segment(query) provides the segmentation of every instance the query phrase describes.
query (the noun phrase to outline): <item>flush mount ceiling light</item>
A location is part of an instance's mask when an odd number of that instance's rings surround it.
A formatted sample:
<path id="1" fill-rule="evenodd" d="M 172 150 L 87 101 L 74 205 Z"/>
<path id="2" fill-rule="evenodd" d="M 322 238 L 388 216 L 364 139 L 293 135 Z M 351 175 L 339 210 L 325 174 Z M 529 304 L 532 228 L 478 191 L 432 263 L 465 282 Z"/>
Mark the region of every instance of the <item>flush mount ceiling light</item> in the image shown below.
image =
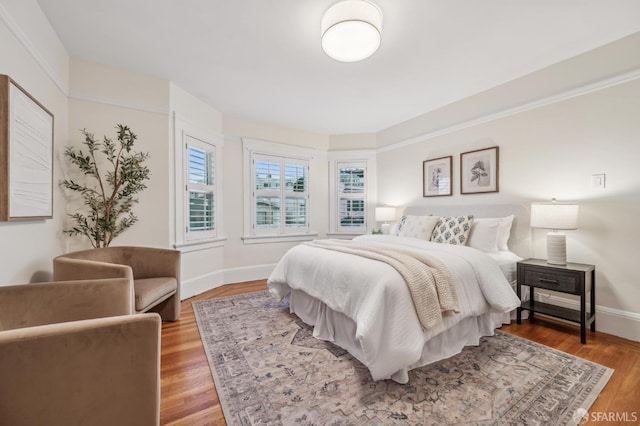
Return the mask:
<path id="1" fill-rule="evenodd" d="M 365 59 L 377 51 L 381 41 L 382 12 L 375 4 L 365 0 L 343 0 L 336 3 L 327 10 L 323 16 L 321 23 L 322 37 L 322 48 L 329 57 L 342 62 L 353 62 Z"/>

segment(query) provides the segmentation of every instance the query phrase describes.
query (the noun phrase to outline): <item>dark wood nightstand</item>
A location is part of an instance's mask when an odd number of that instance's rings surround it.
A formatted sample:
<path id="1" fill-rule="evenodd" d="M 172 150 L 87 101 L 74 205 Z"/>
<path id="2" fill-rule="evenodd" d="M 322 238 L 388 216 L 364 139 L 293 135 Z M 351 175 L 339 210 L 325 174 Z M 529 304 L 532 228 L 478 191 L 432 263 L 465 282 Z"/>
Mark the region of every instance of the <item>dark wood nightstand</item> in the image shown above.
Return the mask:
<path id="1" fill-rule="evenodd" d="M 530 310 L 530 320 L 534 322 L 534 312 L 579 323 L 581 343 L 586 343 L 586 327 L 590 324 L 590 330 L 595 332 L 595 265 L 568 263 L 564 266 L 548 264 L 546 260 L 536 259 L 527 259 L 517 263 L 517 295 L 521 299 L 521 285 L 529 286 L 530 296 L 528 301 L 522 303 L 521 307 L 517 308 L 517 324 L 521 324 L 521 310 Z M 580 311 L 534 300 L 535 288 L 545 289 L 563 293 L 580 295 Z M 590 291 L 590 311 L 588 316 L 586 310 L 586 293 Z"/>

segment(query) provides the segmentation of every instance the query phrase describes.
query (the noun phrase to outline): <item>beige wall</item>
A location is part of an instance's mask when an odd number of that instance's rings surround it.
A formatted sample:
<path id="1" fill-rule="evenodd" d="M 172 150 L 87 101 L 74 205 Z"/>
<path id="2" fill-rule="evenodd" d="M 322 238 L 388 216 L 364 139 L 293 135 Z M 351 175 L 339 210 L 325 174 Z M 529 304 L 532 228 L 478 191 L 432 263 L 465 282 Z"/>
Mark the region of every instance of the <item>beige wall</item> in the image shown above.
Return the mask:
<path id="1" fill-rule="evenodd" d="M 365 134 L 356 134 L 334 135 L 329 136 L 329 150 L 332 151 L 365 150 L 377 148 L 377 135 L 374 133 L 369 133 Z"/>
<path id="2" fill-rule="evenodd" d="M 224 208 L 225 232 L 228 239 L 225 246 L 224 266 L 230 269 L 262 265 L 274 265 L 288 249 L 297 243 L 287 242 L 264 244 L 245 244 L 242 239 L 243 233 L 243 163 L 242 138 L 249 138 L 301 147 L 317 149 L 319 153 L 326 152 L 329 145 L 329 137 L 327 136 L 259 122 L 231 115 L 223 114 L 223 132 L 225 136 L 224 159 L 225 168 L 224 189 L 225 203 Z M 327 209 L 328 197 L 328 162 L 321 156 L 311 163 L 314 182 L 311 186 L 311 196 L 312 209 L 310 213 L 311 229 L 321 236 L 326 235 L 328 224 L 328 213 Z"/>
<path id="3" fill-rule="evenodd" d="M 68 114 L 66 90 L 68 85 L 68 56 L 35 1 L 9 1 L 0 6 L 0 73 L 8 75 L 53 113 L 54 117 L 54 183 L 53 200 L 54 204 L 53 219 L 17 222 L 0 222 L 0 286 L 51 279 L 52 258 L 63 252 L 64 242 L 61 234 L 64 211 L 61 195 L 57 183 L 60 179 L 60 155 L 68 134 L 67 126 Z M 23 32 L 19 32 L 20 38 L 15 34 L 16 25 L 28 31 L 28 40 Z M 27 51 L 25 43 L 35 48 Z M 47 72 L 41 64 L 46 64 Z"/>
<path id="4" fill-rule="evenodd" d="M 640 78 L 636 80 L 453 132 L 395 149 L 383 150 L 378 157 L 378 194 L 380 202 L 401 206 L 407 205 L 513 203 L 528 205 L 533 201 L 545 201 L 553 197 L 580 202 L 579 230 L 566 231 L 568 261 L 595 264 L 597 273 L 597 305 L 610 312 L 603 312 L 598 322 L 599 329 L 640 341 L 639 312 L 640 289 L 636 266 L 640 228 L 636 220 L 640 212 L 640 177 L 637 160 L 640 156 L 640 119 Z M 494 194 L 459 195 L 459 153 L 496 145 L 500 147 L 500 193 Z M 422 160 L 446 155 L 454 155 L 453 186 L 454 196 L 422 199 Z M 534 257 L 545 258 L 545 231 L 534 230 Z M 590 185 L 591 174 L 606 173 L 606 189 L 593 189 Z M 626 321 L 623 316 L 635 317 L 636 321 Z"/>
<path id="5" fill-rule="evenodd" d="M 169 82 L 93 63 L 72 59 L 70 70 L 69 135 L 68 144 L 82 148 L 83 136 L 78 129 L 87 129 L 99 139 L 106 135 L 116 141 L 116 124 L 128 125 L 138 138 L 133 148 L 139 152 L 147 152 L 151 155 L 146 164 L 152 173 L 146 189 L 139 196 L 139 203 L 133 206 L 133 210 L 139 221 L 115 239 L 112 245 L 144 245 L 168 248 L 170 241 L 170 189 L 172 185 L 169 132 Z M 89 241 L 84 237 L 65 237 L 68 252 L 90 247 Z M 67 195 L 62 199 L 66 204 L 68 214 L 81 206 L 81 201 Z M 66 164 L 64 174 L 71 174 L 73 169 Z"/>

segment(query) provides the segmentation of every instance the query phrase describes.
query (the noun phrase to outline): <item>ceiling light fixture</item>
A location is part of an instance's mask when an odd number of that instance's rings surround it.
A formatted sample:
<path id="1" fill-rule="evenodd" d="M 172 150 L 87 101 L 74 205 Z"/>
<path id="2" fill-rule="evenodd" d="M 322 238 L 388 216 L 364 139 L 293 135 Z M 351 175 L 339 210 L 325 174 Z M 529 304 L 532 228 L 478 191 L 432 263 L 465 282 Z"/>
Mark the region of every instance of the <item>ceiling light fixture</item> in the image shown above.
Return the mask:
<path id="1" fill-rule="evenodd" d="M 342 0 L 331 6 L 324 14 L 321 22 L 322 42 L 322 48 L 329 57 L 342 62 L 353 62 L 362 60 L 370 56 L 377 51 L 381 41 L 382 12 L 376 5 L 366 0 Z"/>

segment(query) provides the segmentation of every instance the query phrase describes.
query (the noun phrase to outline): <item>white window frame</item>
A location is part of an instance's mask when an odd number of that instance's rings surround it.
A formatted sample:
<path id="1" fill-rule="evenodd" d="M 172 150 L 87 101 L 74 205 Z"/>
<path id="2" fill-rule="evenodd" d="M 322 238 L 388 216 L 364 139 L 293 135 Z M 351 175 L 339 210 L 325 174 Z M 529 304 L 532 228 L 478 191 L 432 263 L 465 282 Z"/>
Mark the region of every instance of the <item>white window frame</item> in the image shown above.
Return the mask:
<path id="1" fill-rule="evenodd" d="M 367 216 L 368 198 L 367 200 L 368 178 L 368 170 L 366 161 L 348 160 L 336 161 L 335 171 L 336 186 L 336 205 L 335 214 L 337 215 L 336 220 L 337 232 L 342 233 L 354 234 L 355 233 L 366 233 L 368 224 Z M 354 201 L 362 201 L 364 204 L 363 218 L 364 222 L 361 226 L 346 226 L 342 225 L 340 214 L 341 202 L 342 199 L 353 202 Z M 341 192 L 340 170 L 344 168 L 360 168 L 364 170 L 364 177 L 363 192 L 359 193 Z"/>
<path id="2" fill-rule="evenodd" d="M 223 235 L 222 202 L 222 159 L 223 139 L 222 135 L 202 130 L 174 114 L 174 132 L 175 146 L 174 153 L 175 175 L 175 241 L 173 247 L 185 252 L 223 246 L 226 239 Z M 189 232 L 189 191 L 195 189 L 213 191 L 213 219 L 214 229 L 210 231 Z M 189 164 L 188 146 L 214 153 L 214 172 L 213 185 L 210 186 L 190 183 L 188 178 Z"/>
<path id="3" fill-rule="evenodd" d="M 244 192 L 244 231 L 243 240 L 245 244 L 266 243 L 286 241 L 299 241 L 310 240 L 317 236 L 316 232 L 312 231 L 311 222 L 312 203 L 311 190 L 314 180 L 313 170 L 311 164 L 316 154 L 315 150 L 253 139 L 243 138 Z M 280 227 L 276 229 L 260 229 L 257 225 L 257 209 L 256 198 L 262 195 L 280 197 Z M 264 160 L 280 162 L 281 185 L 278 190 L 257 191 L 256 178 L 255 164 L 256 160 Z M 285 201 L 286 197 L 306 198 L 306 211 L 307 217 L 306 226 L 294 227 L 287 227 L 285 221 L 286 206 Z M 285 188 L 284 174 L 285 164 L 301 165 L 305 168 L 306 184 L 306 191 L 302 193 L 288 192 Z"/>
<path id="4" fill-rule="evenodd" d="M 210 240 L 217 238 L 217 229 L 218 225 L 215 211 L 218 203 L 217 192 L 217 176 L 215 176 L 217 169 L 216 159 L 217 159 L 216 147 L 200 139 L 196 139 L 193 135 L 187 133 L 183 133 L 184 146 L 183 163 L 183 170 L 185 186 L 185 202 L 183 203 L 185 220 L 184 231 L 185 235 L 183 239 L 187 242 Z M 208 193 L 212 193 L 213 197 L 213 204 L 212 219 L 213 229 L 204 231 L 192 231 L 190 228 L 190 200 L 189 196 L 192 191 L 196 191 Z M 189 178 L 190 164 L 189 148 L 195 148 L 213 156 L 213 168 L 214 175 L 212 184 L 203 184 L 191 182 Z"/>
<path id="5" fill-rule="evenodd" d="M 376 201 L 376 150 L 359 150 L 357 151 L 333 151 L 328 153 L 329 167 L 329 231 L 328 235 L 334 237 L 350 237 L 367 233 L 371 231 L 375 226 L 373 214 Z M 365 206 L 365 225 L 356 227 L 351 226 L 342 226 L 340 222 L 340 198 L 359 200 L 364 200 Z M 364 193 L 359 194 L 340 193 L 340 168 L 344 167 L 363 167 L 365 171 Z"/>

